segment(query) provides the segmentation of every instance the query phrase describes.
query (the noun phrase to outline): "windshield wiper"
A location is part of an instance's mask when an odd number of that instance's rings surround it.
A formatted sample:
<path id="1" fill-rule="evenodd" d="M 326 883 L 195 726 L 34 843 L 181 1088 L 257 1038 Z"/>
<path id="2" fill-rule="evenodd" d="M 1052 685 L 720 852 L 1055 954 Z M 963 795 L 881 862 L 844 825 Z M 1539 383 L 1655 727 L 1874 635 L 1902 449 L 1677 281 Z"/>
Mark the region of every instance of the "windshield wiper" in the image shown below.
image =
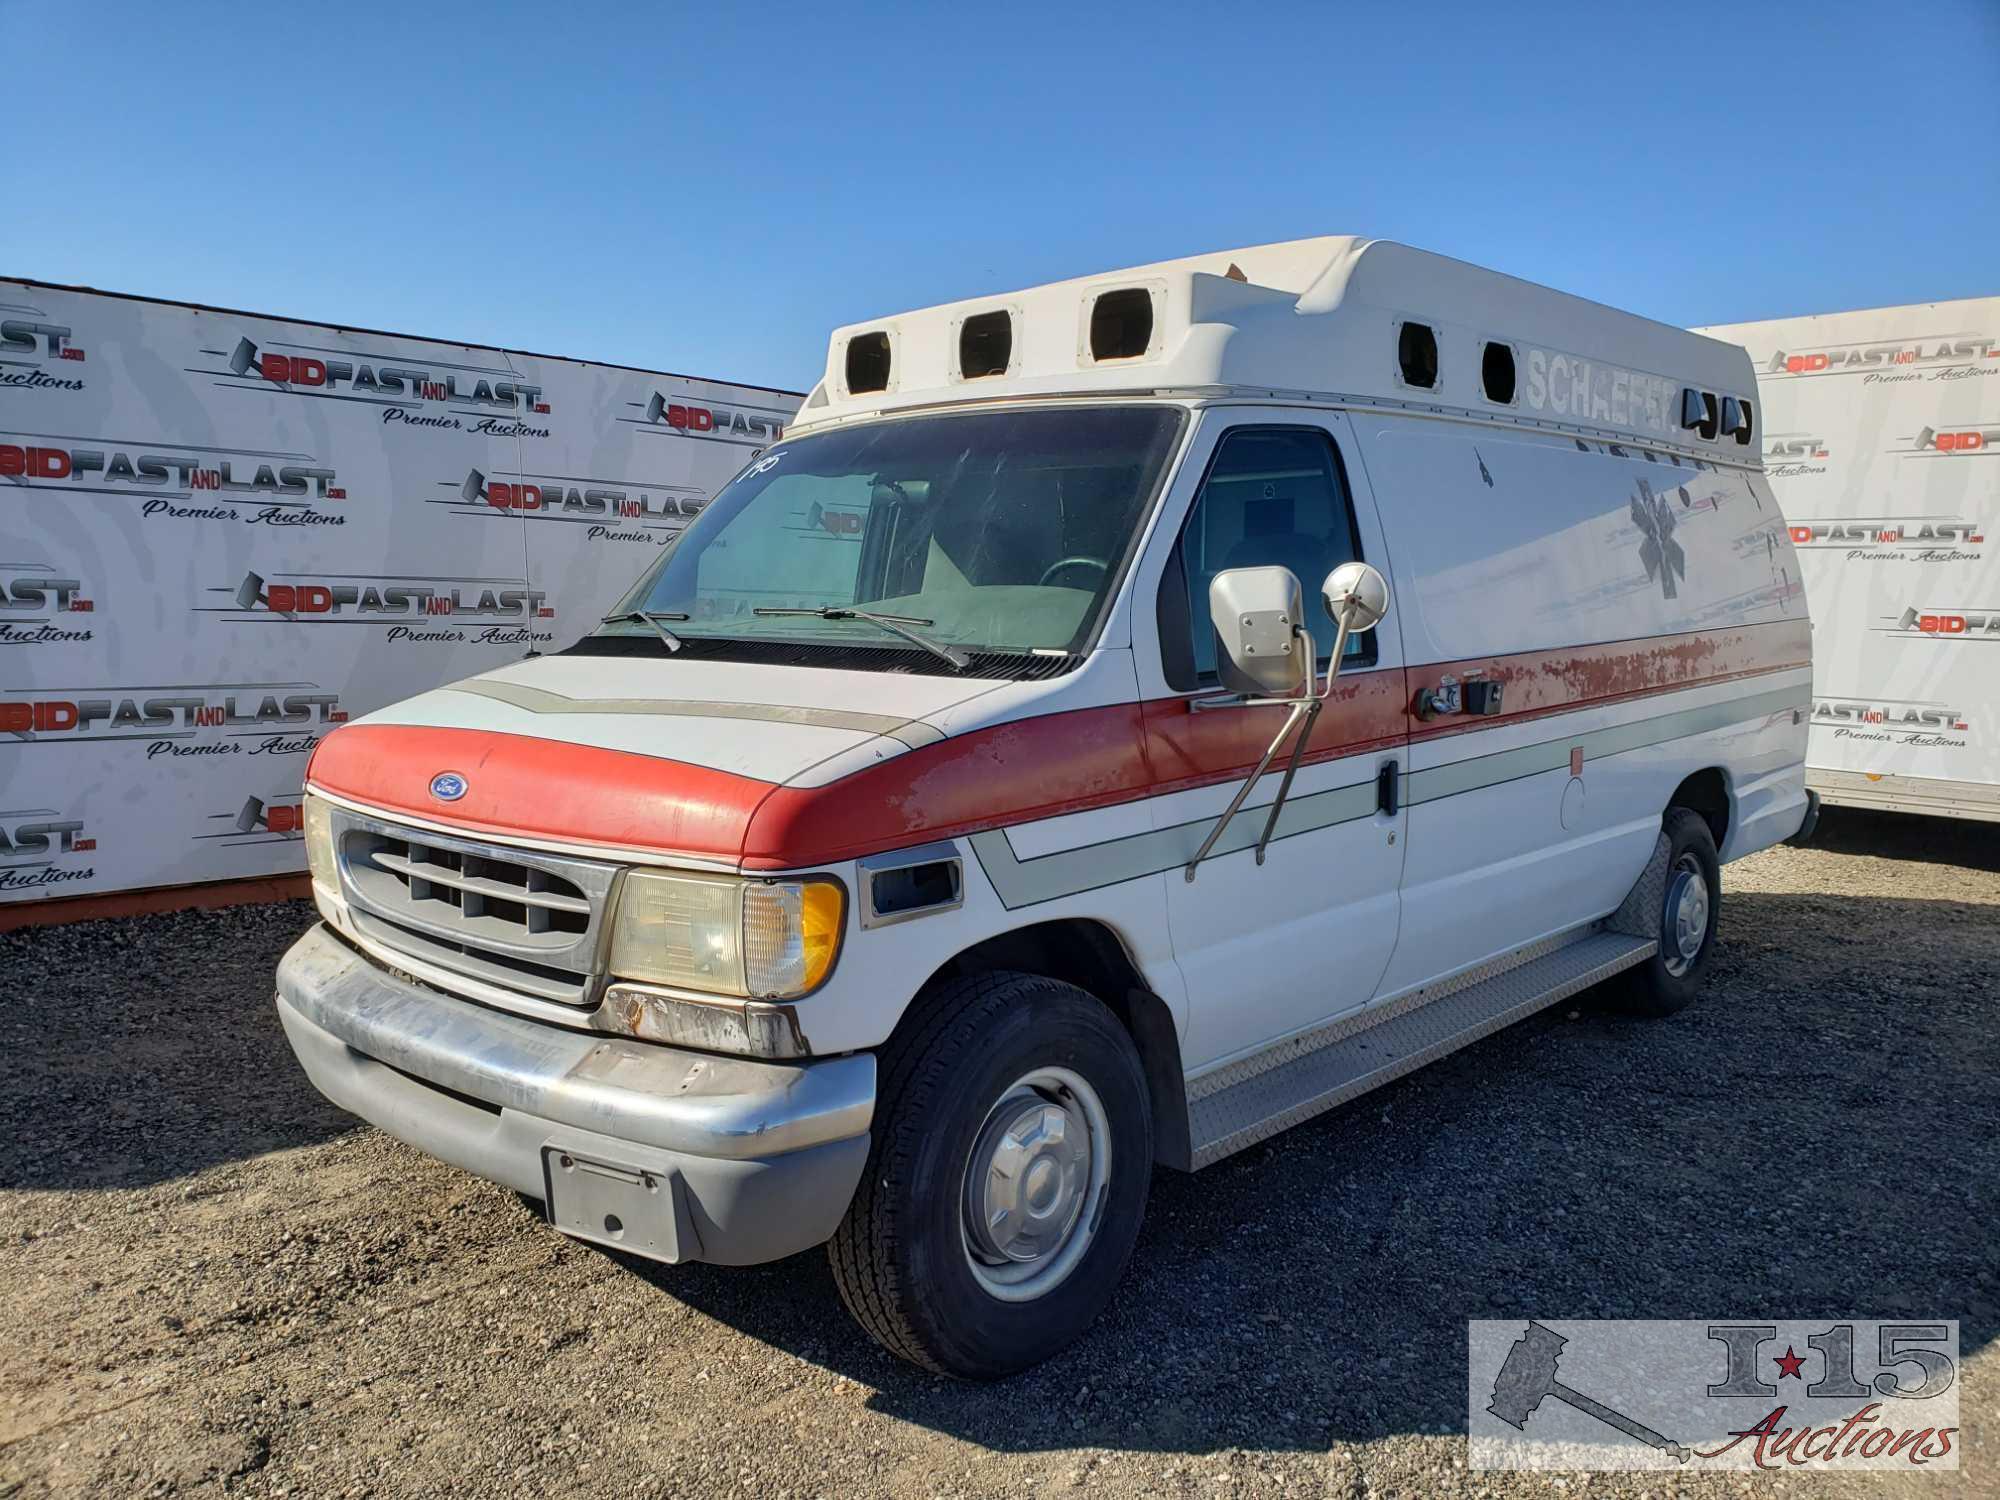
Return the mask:
<path id="1" fill-rule="evenodd" d="M 668 620 L 679 622 L 688 620 L 691 616 L 682 612 L 632 610 L 603 617 L 601 623 L 607 624 L 614 623 L 639 622 L 650 626 L 659 636 L 670 652 L 677 652 L 683 647 L 683 641 L 660 622 Z"/>
<path id="2" fill-rule="evenodd" d="M 877 625 L 946 660 L 956 669 L 962 671 L 970 665 L 970 657 L 956 648 L 923 635 L 913 627 L 935 625 L 932 619 L 881 613 L 849 606 L 825 606 L 813 608 L 758 607 L 752 611 L 756 616 L 808 616 L 831 620 L 858 619 Z"/>

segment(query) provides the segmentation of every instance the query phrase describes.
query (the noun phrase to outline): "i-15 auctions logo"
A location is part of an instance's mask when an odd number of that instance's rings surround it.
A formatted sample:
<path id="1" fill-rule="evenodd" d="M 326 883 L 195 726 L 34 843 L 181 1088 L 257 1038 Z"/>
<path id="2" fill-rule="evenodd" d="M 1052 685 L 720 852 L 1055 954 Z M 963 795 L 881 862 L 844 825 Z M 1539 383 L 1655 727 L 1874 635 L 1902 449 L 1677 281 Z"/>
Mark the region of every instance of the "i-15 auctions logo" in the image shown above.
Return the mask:
<path id="1" fill-rule="evenodd" d="M 231 348 L 202 348 L 201 353 L 223 361 L 222 367 L 206 371 L 217 385 L 264 390 L 276 394 L 361 403 L 379 408 L 384 423 L 509 436 L 549 436 L 547 428 L 498 419 L 502 413 L 518 417 L 549 415 L 542 388 L 508 369 L 435 360 L 415 361 L 401 355 L 328 349 L 291 342 L 274 342 L 267 346 L 240 336 Z M 474 419 L 470 428 L 459 417 Z M 425 409 L 443 407 L 443 414 Z"/>
<path id="2" fill-rule="evenodd" d="M 305 754 L 317 740 L 319 730 L 347 719 L 336 694 L 309 682 L 275 682 L 47 688 L 0 689 L 0 749 L 106 742 L 147 742 L 146 758 L 250 754 L 265 755 Z"/>
<path id="3" fill-rule="evenodd" d="M 95 638 L 92 629 L 75 624 L 71 617 L 94 614 L 95 601 L 82 593 L 83 583 L 79 578 L 60 576 L 51 565 L 33 562 L 0 563 L 0 645 L 79 644 Z"/>
<path id="4" fill-rule="evenodd" d="M 96 849 L 96 839 L 86 834 L 84 821 L 50 808 L 0 810 L 0 892 L 19 891 L 90 879 L 96 873 L 87 861 L 79 867 L 75 857 L 88 855 Z"/>
<path id="5" fill-rule="evenodd" d="M 1468 1327 L 1468 1465 L 1471 1469 L 1798 1472 L 1842 1469 L 1902 1472 L 1959 1467 L 1959 1326 L 1953 1321 L 1773 1320 L 1769 1322 L 1576 1320 L 1557 1323 L 1475 1320 Z"/>
<path id="6" fill-rule="evenodd" d="M 68 368 L 52 374 L 47 366 L 73 366 L 86 362 L 86 352 L 74 343 L 72 327 L 56 322 L 40 309 L 20 304 L 0 304 L 0 389 L 83 391 L 86 380 Z"/>

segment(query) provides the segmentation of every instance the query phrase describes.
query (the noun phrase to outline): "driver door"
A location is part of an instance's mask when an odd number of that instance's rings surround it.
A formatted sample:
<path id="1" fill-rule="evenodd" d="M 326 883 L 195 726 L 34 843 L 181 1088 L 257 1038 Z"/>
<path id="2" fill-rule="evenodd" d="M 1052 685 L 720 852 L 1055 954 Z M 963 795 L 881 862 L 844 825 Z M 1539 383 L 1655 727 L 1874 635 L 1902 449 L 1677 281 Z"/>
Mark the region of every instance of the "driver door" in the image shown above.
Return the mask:
<path id="1" fill-rule="evenodd" d="M 1252 851 L 1282 778 L 1283 758 L 1274 763 L 1191 882 L 1177 868 L 1167 874 L 1169 931 L 1189 999 L 1183 1057 L 1188 1073 L 1227 1063 L 1373 999 L 1397 942 L 1406 815 L 1399 794 L 1408 759 L 1401 651 L 1392 596 L 1391 612 L 1372 634 L 1352 638 L 1334 698 L 1322 712 L 1262 865 Z M 1323 675 L 1335 630 L 1320 601 L 1321 582 L 1335 564 L 1360 557 L 1388 573 L 1386 547 L 1358 464 L 1347 419 L 1339 413 L 1234 407 L 1210 410 L 1207 455 L 1187 463 L 1139 575 L 1133 620 L 1156 828 L 1176 830 L 1190 858 L 1287 717 L 1283 707 L 1195 709 L 1195 701 L 1219 695 L 1207 584 L 1222 569 L 1281 563 L 1299 576 Z"/>

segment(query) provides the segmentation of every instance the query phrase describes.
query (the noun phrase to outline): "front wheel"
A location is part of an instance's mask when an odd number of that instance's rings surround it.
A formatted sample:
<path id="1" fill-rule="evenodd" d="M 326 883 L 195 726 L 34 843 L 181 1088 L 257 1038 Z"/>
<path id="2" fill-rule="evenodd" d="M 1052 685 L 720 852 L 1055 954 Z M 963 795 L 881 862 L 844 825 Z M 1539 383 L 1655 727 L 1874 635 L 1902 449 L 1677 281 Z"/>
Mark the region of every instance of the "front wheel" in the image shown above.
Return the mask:
<path id="1" fill-rule="evenodd" d="M 828 1247 L 836 1282 L 846 1307 L 869 1333 L 893 1353 L 941 1373 L 972 1379 L 994 1379 L 1039 1363 L 1081 1335 L 1108 1302 L 1137 1239 L 1153 1164 L 1150 1107 L 1143 1067 L 1126 1031 L 1103 1004 L 1081 989 L 1041 976 L 998 972 L 951 981 L 914 1002 L 920 1010 L 881 1056 L 881 1086 L 867 1167 L 852 1205 Z"/>

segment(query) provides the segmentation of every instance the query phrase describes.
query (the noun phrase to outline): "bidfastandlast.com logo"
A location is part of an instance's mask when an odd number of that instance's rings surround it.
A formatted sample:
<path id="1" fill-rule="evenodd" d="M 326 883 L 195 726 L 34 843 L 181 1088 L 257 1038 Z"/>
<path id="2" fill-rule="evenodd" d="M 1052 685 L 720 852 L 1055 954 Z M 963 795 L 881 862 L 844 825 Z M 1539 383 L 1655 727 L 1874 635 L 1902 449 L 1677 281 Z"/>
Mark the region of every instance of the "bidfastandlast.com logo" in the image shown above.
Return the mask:
<path id="1" fill-rule="evenodd" d="M 548 594 L 521 579 L 419 575 L 277 575 L 270 579 L 249 571 L 236 586 L 209 588 L 209 594 L 227 596 L 228 604 L 194 607 L 196 612 L 219 614 L 230 624 L 286 622 L 302 626 L 375 625 L 386 627 L 385 641 L 410 644 L 512 644 L 552 642 L 554 633 L 536 626 L 556 615 Z"/>
<path id="2" fill-rule="evenodd" d="M 756 452 L 783 437 L 786 413 L 780 409 L 758 407 L 739 403 L 733 406 L 707 405 L 687 397 L 676 396 L 654 390 L 644 402 L 629 402 L 631 408 L 644 414 L 636 417 L 618 417 L 618 421 L 653 433 L 746 446 Z"/>
<path id="3" fill-rule="evenodd" d="M 247 796 L 241 806 L 233 811 L 209 814 L 207 821 L 229 825 L 219 831 L 194 835 L 196 842 L 219 841 L 223 847 L 275 842 L 294 842 L 303 837 L 303 793 L 293 793 L 267 801 L 255 795 Z"/>
<path id="4" fill-rule="evenodd" d="M 489 519 L 511 518 L 584 525 L 586 540 L 609 542 L 642 542 L 661 547 L 674 538 L 706 505 L 706 496 L 695 487 L 671 485 L 644 486 L 594 479 L 571 480 L 555 475 L 491 474 L 473 467 L 462 481 L 438 481 L 447 494 L 430 499 L 427 503 L 449 507 L 454 513 Z"/>
<path id="5" fill-rule="evenodd" d="M 336 351 L 282 341 L 267 347 L 241 336 L 230 349 L 204 348 L 199 352 L 225 362 L 222 368 L 207 370 L 216 385 L 294 397 L 359 403 L 377 408 L 382 424 L 507 437 L 548 438 L 550 429 L 521 419 L 550 413 L 542 388 L 508 369 L 362 351 Z"/>
<path id="6" fill-rule="evenodd" d="M 1809 1472 L 1860 1471 L 1919 1473 L 1959 1468 L 1959 1336 L 1954 1321 L 1806 1320 L 1560 1320 L 1523 1322 L 1475 1319 L 1468 1324 L 1468 1466 L 1475 1469 Z"/>
<path id="7" fill-rule="evenodd" d="M 0 646 L 27 646 L 89 643 L 95 637 L 87 619 L 79 621 L 76 616 L 94 617 L 95 601 L 82 592 L 84 586 L 81 578 L 61 576 L 53 566 L 38 561 L 0 562 Z"/>
<path id="8" fill-rule="evenodd" d="M 1861 373 L 1863 384 L 1931 380 L 1953 380 L 2000 372 L 2000 342 L 1990 333 L 1964 333 L 1951 335 L 1891 339 L 1805 349 L 1777 350 L 1766 360 L 1760 377 L 1765 381 Z"/>
<path id="9" fill-rule="evenodd" d="M 1869 741 L 1915 748 L 1965 748 L 1971 727 L 1963 711 L 1944 702 L 1917 700 L 1859 699 L 1836 697 L 1815 697 L 1810 722 L 1813 728 L 1829 730 L 1834 739 Z"/>
<path id="10" fill-rule="evenodd" d="M 74 367 L 87 361 L 86 351 L 73 342 L 73 328 L 52 320 L 42 309 L 20 304 L 0 304 L 0 390 L 83 392 L 87 382 Z"/>
<path id="11" fill-rule="evenodd" d="M 1840 555 L 1831 559 L 1838 562 L 1875 561 L 1929 563 L 1979 561 L 1987 541 L 1985 524 L 1978 519 L 1940 515 L 1920 518 L 1896 517 L 1797 518 L 1787 527 L 1795 547 L 1802 552 Z"/>
<path id="12" fill-rule="evenodd" d="M 96 872 L 88 856 L 97 849 L 95 838 L 86 834 L 84 821 L 51 808 L 0 810 L 0 892 L 15 892 L 91 880 Z"/>
<path id="13" fill-rule="evenodd" d="M 1875 627 L 1875 632 L 1953 642 L 2000 643 L 2000 607 L 1928 606 L 1910 606 L 1897 615 L 1882 617 L 1882 622 Z"/>
<path id="14" fill-rule="evenodd" d="M 235 755 L 290 756 L 308 754 L 324 729 L 347 720 L 337 695 L 309 682 L 246 683 L 0 688 L 0 766 L 6 754 L 42 747 L 117 742 L 144 749 L 145 759 Z"/>
<path id="15" fill-rule="evenodd" d="M 0 431 L 0 481 L 7 482 L 7 492 L 61 500 L 78 495 L 138 499 L 142 516 L 172 520 L 232 521 L 273 526 L 339 526 L 345 517 L 324 513 L 318 506 L 347 499 L 334 469 L 305 453 L 207 447 L 150 440 L 75 439 L 59 434 Z"/>

